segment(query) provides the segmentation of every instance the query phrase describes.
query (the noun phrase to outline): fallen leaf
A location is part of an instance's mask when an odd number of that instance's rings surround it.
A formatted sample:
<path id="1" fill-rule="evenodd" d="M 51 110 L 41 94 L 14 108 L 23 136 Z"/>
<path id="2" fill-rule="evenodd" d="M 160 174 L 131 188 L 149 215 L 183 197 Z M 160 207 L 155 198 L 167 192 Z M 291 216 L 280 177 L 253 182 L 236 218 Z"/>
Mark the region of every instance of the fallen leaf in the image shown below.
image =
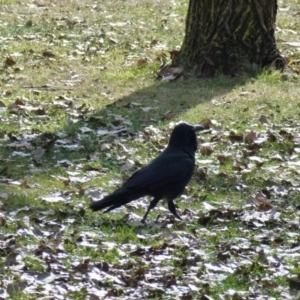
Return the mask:
<path id="1" fill-rule="evenodd" d="M 9 67 L 15 65 L 16 63 L 16 61 L 10 57 L 7 57 L 5 61 L 5 66 Z"/>
<path id="2" fill-rule="evenodd" d="M 265 115 L 261 115 L 259 119 L 259 120 L 261 123 L 262 124 L 268 124 L 269 123 L 267 117 Z"/>
<path id="3" fill-rule="evenodd" d="M 266 211 L 267 211 L 273 208 L 273 206 L 270 202 L 270 200 L 266 198 L 264 194 L 260 193 L 259 193 L 252 195 L 247 198 L 247 203 L 249 204 L 253 204 L 257 206 L 258 206 L 259 210 Z"/>
<path id="4" fill-rule="evenodd" d="M 246 143 L 250 143 L 254 142 L 254 141 L 257 137 L 257 133 L 253 131 L 252 131 L 246 135 L 244 139 Z"/>

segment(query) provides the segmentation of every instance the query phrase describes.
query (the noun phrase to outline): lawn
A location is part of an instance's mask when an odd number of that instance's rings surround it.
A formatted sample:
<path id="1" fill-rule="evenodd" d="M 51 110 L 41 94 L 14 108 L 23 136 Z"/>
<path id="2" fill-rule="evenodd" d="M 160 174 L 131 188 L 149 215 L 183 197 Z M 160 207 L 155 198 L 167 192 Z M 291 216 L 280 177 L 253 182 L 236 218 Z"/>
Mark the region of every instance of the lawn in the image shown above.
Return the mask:
<path id="1" fill-rule="evenodd" d="M 160 0 L 136 1 L 132 0 L 94 1 L 1 0 L 0 8 L 0 227 L 0 299 L 131 299 L 216 299 L 300 299 L 300 100 L 300 17 L 300 0 L 279 1 L 276 29 L 277 46 L 288 61 L 288 67 L 283 73 L 268 70 L 255 74 L 231 78 L 221 75 L 211 79 L 182 78 L 173 82 L 162 82 L 156 78 L 161 61 L 170 59 L 169 50 L 179 49 L 184 35 L 184 23 L 188 2 L 181 0 L 164 1 Z M 140 199 L 107 214 L 89 211 L 89 204 L 114 190 L 135 171 L 153 159 L 166 146 L 173 127 L 179 121 L 208 125 L 211 133 L 198 135 L 199 148 L 196 155 L 197 165 L 192 179 L 184 193 L 176 202 L 182 221 L 175 220 L 162 201 L 149 215 L 146 227 L 140 223 L 150 199 Z"/>

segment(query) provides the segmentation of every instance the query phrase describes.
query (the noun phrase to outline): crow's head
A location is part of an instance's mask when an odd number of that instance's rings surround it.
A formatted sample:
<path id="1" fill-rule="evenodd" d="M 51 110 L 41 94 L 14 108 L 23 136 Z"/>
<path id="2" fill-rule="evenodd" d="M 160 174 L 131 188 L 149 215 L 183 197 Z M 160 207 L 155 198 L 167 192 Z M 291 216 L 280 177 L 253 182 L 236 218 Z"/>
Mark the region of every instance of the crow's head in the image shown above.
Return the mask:
<path id="1" fill-rule="evenodd" d="M 195 151 L 197 150 L 197 142 L 196 133 L 197 131 L 201 131 L 205 129 L 203 126 L 199 125 L 192 125 L 185 123 L 181 123 L 177 125 L 176 125 L 173 130 L 169 141 L 169 146 L 176 147 L 188 147 Z"/>

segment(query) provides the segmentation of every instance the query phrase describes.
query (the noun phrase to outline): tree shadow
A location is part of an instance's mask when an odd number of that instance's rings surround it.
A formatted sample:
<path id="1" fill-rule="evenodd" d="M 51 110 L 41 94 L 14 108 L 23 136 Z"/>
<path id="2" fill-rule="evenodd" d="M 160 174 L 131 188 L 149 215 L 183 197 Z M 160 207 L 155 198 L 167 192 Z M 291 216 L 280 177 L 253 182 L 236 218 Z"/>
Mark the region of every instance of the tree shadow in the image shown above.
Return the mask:
<path id="1" fill-rule="evenodd" d="M 240 77 L 232 78 L 221 75 L 215 78 L 205 79 L 193 79 L 171 82 L 162 82 L 158 81 L 152 85 L 144 88 L 138 89 L 132 93 L 121 98 L 111 104 L 105 106 L 94 114 L 98 116 L 108 116 L 108 122 L 110 114 L 117 114 L 128 118 L 132 123 L 135 130 L 139 129 L 142 126 L 147 126 L 161 122 L 176 121 L 181 120 L 185 113 L 197 106 L 195 122 L 199 122 L 203 119 L 203 115 L 210 118 L 210 112 L 201 110 L 201 105 L 214 99 L 225 98 L 227 94 L 237 87 L 245 85 L 250 79 L 250 77 Z"/>
<path id="2" fill-rule="evenodd" d="M 58 174 L 65 175 L 67 170 L 77 168 L 77 164 L 85 164 L 89 167 L 79 168 L 83 172 L 99 168 L 105 168 L 109 171 L 103 176 L 107 176 L 115 166 L 119 173 L 121 164 L 125 161 L 116 159 L 119 150 L 117 146 L 106 150 L 99 149 L 99 139 L 102 143 L 106 139 L 111 141 L 116 138 L 133 139 L 137 132 L 147 126 L 152 125 L 163 127 L 169 122 L 181 120 L 193 123 L 198 123 L 205 118 L 213 118 L 211 111 L 205 111 L 201 108 L 207 102 L 224 97 L 234 89 L 247 83 L 251 77 L 229 78 L 221 75 L 213 79 L 191 79 L 167 83 L 158 81 L 149 86 L 141 88 L 107 105 L 75 124 L 75 128 L 71 129 L 67 126 L 62 127 L 60 132 L 50 133 L 41 133 L 31 142 L 32 155 L 24 158 L 15 158 L 13 162 L 9 162 L 8 171 L 2 170 L 4 176 L 14 180 L 20 180 L 32 175 L 33 170 L 42 176 L 47 177 L 47 181 L 51 183 L 51 176 Z M 111 136 L 99 137 L 93 133 L 87 133 L 86 136 L 80 132 L 81 127 L 88 127 L 95 131 L 106 128 L 108 132 L 123 126 L 126 130 Z M 56 140 L 64 132 L 68 134 L 68 139 L 80 144 L 79 150 L 72 151 L 67 148 L 59 148 Z M 44 148 L 45 152 L 40 161 L 35 162 L 33 153 L 35 148 Z M 5 156 L 11 157 L 14 148 L 7 146 Z M 151 155 L 156 155 L 157 150 L 147 148 L 150 154 L 149 159 L 151 159 Z M 98 151 L 97 159 L 93 161 L 89 158 Z M 75 140 L 77 133 L 85 138 Z M 107 159 L 106 153 L 112 153 L 112 157 Z M 184 118 L 191 110 L 193 115 Z M 72 162 L 71 164 L 63 162 L 59 164 L 60 160 Z"/>

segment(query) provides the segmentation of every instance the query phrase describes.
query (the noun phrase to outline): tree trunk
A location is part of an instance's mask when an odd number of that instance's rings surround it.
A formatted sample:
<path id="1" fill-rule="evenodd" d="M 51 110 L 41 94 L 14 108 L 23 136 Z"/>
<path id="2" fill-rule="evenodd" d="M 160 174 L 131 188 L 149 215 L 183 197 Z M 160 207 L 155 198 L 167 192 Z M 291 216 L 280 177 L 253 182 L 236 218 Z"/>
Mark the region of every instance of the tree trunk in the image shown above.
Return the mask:
<path id="1" fill-rule="evenodd" d="M 264 67 L 274 67 L 278 69 L 284 69 L 285 62 L 276 46 L 274 32 L 274 25 L 276 20 L 277 6 L 277 0 L 190 0 L 186 20 L 185 37 L 180 51 L 177 55 L 173 57 L 172 66 L 183 66 L 185 71 L 194 70 L 199 77 L 213 76 L 217 71 L 227 74 L 235 76 L 250 69 Z"/>

